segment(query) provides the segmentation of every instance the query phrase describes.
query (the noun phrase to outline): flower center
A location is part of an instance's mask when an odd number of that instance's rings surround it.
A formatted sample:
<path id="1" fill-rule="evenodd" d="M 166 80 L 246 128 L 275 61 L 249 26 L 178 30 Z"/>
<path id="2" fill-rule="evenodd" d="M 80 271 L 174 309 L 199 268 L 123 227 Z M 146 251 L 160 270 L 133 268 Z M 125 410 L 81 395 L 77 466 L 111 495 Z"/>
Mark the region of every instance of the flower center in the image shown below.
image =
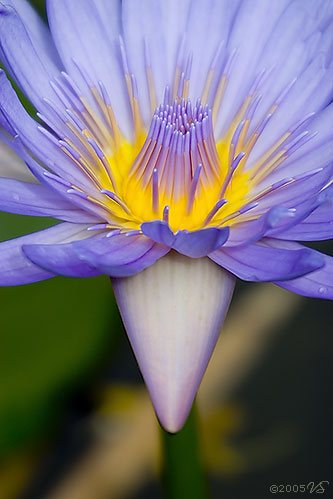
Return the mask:
<path id="1" fill-rule="evenodd" d="M 228 165 L 228 157 L 220 158 L 213 135 L 212 111 L 207 105 L 203 106 L 199 99 L 193 107 L 191 101 L 184 98 L 175 100 L 172 104 L 168 104 L 167 90 L 164 102 L 155 111 L 147 137 L 129 172 L 127 179 L 123 183 L 121 196 L 129 210 L 137 218 L 143 221 L 159 219 L 167 220 L 172 230 L 176 231 L 182 229 L 194 230 L 208 225 L 227 201 L 225 194 L 231 195 L 230 179 L 245 154 L 240 154 Z"/>
<path id="2" fill-rule="evenodd" d="M 134 74 L 130 73 L 124 43 L 120 38 L 120 50 L 132 119 L 134 139 L 126 139 L 119 128 L 109 95 L 102 82 L 95 86 L 78 65 L 78 69 L 90 91 L 90 100 L 83 96 L 69 75 L 62 73 L 62 77 L 50 82 L 67 111 L 59 111 L 58 106 L 45 98 L 45 103 L 52 113 L 37 114 L 54 133 L 43 127 L 39 127 L 41 133 L 61 149 L 70 160 L 65 169 L 60 165 L 48 164 L 44 174 L 48 180 L 67 189 L 67 195 L 83 208 L 91 212 L 105 222 L 89 228 L 95 230 L 140 231 L 142 223 L 157 220 L 166 220 L 173 232 L 180 230 L 194 231 L 205 227 L 237 224 L 259 217 L 265 208 L 262 202 L 266 196 L 303 178 L 286 178 L 272 184 L 267 179 L 284 160 L 316 134 L 304 131 L 304 124 L 312 117 L 311 113 L 295 124 L 251 165 L 245 164 L 263 131 L 296 80 L 289 83 L 257 122 L 255 118 L 256 110 L 261 100 L 260 90 L 264 80 L 265 70 L 256 76 L 248 94 L 241 101 L 238 110 L 220 140 L 215 144 L 213 124 L 218 123 L 217 117 L 223 112 L 223 102 L 231 68 L 236 52 L 230 53 L 227 58 L 221 57 L 222 43 L 213 58 L 200 99 L 193 105 L 188 98 L 192 56 L 185 57 L 182 39 L 171 92 L 166 86 L 163 103 L 153 111 L 156 105 L 156 93 L 149 54 L 146 54 L 147 85 L 152 119 L 147 135 L 139 104 L 137 84 Z M 221 61 L 222 67 L 217 66 L 217 61 Z"/>

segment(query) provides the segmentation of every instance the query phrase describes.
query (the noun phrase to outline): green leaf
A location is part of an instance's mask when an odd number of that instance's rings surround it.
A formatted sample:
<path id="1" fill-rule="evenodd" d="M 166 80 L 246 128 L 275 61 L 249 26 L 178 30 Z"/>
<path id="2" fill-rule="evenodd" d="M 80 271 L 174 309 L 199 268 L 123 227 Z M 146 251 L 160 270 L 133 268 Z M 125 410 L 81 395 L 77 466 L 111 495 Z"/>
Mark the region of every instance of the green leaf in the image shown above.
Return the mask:
<path id="1" fill-rule="evenodd" d="M 92 374 L 108 360 L 106 354 L 111 356 L 113 341 L 122 330 L 122 326 L 114 299 L 110 282 L 106 276 L 87 279 L 74 279 L 57 277 L 49 280 L 24 286 L 0 288 L 1 331 L 0 338 L 0 456 L 50 427 L 54 419 L 61 411 L 67 397 L 75 387 L 89 382 Z M 42 228 L 49 224 L 51 220 L 0 213 L 0 241 Z"/>

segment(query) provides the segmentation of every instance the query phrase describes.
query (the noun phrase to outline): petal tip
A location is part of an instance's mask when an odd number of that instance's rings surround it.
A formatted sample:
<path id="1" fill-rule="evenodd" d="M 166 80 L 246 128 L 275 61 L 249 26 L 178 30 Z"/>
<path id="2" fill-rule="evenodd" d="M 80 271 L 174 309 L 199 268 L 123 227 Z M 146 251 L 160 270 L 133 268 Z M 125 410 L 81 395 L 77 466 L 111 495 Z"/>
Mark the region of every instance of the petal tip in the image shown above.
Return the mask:
<path id="1" fill-rule="evenodd" d="M 194 398 L 214 348 L 231 299 L 235 280 L 233 276 L 207 258 L 193 259 L 172 251 L 139 274 L 126 278 L 112 279 L 115 294 L 125 327 L 137 360 L 150 394 L 155 409 L 162 426 L 170 433 L 176 433 L 181 429 L 191 408 Z"/>

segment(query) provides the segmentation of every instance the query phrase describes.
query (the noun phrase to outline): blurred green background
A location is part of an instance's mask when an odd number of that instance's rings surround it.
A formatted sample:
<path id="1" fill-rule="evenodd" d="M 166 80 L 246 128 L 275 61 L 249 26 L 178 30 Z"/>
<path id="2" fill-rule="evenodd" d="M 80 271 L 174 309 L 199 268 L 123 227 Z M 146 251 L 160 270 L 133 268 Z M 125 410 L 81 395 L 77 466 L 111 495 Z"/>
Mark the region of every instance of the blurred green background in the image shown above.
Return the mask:
<path id="1" fill-rule="evenodd" d="M 53 499 L 52 492 L 70 476 L 75 488 L 80 499 L 127 498 L 162 498 L 158 477 L 160 459 L 155 432 L 157 426 L 131 351 L 128 345 L 114 299 L 109 279 L 103 276 L 89 279 L 56 278 L 43 282 L 15 288 L 0 288 L 1 329 L 0 342 L 0 499 Z M 230 345 L 230 357 L 236 356 L 234 372 L 223 374 L 214 391 L 215 403 L 210 407 L 204 395 L 210 391 L 203 386 L 201 429 L 202 453 L 214 498 L 239 499 L 247 498 L 260 499 L 271 497 L 268 489 L 270 484 L 307 484 L 312 481 L 331 480 L 333 403 L 331 386 L 333 357 L 332 308 L 329 302 L 299 298 L 293 304 L 294 309 L 284 318 L 284 308 L 293 295 L 281 291 L 276 302 L 277 317 L 268 322 L 269 334 L 242 336 L 235 325 L 244 308 L 243 301 L 247 299 L 254 314 L 244 315 L 256 329 L 256 316 L 262 311 L 255 301 L 257 286 L 238 283 L 231 311 L 234 337 L 240 340 Z M 54 220 L 0 213 L 0 241 L 40 229 L 53 224 Z M 94 495 L 82 495 L 89 482 L 84 481 L 85 471 L 94 469 L 94 464 L 99 471 L 90 477 L 97 482 Z M 54 499 L 76 499 L 74 495 L 59 491 L 55 493 Z M 331 249 L 330 243 L 324 242 L 314 246 L 328 254 Z M 253 341 L 257 341 L 258 357 L 251 365 Z M 45 10 L 44 0 L 33 2 L 44 16 Z M 264 290 L 274 301 L 276 296 L 269 285 L 263 285 Z M 251 367 L 243 378 L 239 373 L 247 362 Z M 231 332 L 222 346 L 229 352 L 228 341 L 232 342 Z M 116 486 L 116 474 L 125 477 L 122 484 Z M 99 459 L 111 467 L 104 474 Z M 237 356 L 244 354 L 243 364 L 237 365 Z M 76 477 L 74 469 L 77 465 L 82 468 Z M 86 458 L 90 465 L 87 469 L 83 466 Z M 229 379 L 240 379 L 233 386 Z M 221 373 L 226 363 L 221 360 Z"/>

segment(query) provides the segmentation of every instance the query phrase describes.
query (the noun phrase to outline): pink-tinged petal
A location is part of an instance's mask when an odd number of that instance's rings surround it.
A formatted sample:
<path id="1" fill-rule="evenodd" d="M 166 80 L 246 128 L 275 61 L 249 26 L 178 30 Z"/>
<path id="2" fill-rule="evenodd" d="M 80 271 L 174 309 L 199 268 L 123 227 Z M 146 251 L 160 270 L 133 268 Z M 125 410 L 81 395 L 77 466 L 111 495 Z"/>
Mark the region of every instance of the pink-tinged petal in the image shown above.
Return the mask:
<path id="1" fill-rule="evenodd" d="M 86 225 L 78 224 L 73 224 L 64 222 L 53 227 L 21 237 L 0 243 L 0 286 L 8 286 L 26 284 L 43 280 L 54 276 L 54 274 L 44 270 L 32 263 L 24 254 L 22 250 L 22 245 L 35 244 L 52 244 L 72 241 L 88 234 Z"/>
<path id="2" fill-rule="evenodd" d="M 27 182 L 36 182 L 36 180 L 31 173 L 22 159 L 14 152 L 12 148 L 7 145 L 5 141 L 0 139 L 0 177 L 11 178 L 21 180 Z"/>
<path id="3" fill-rule="evenodd" d="M 143 235 L 132 235 L 118 234 L 114 235 L 110 232 L 107 234 L 103 233 L 98 238 L 77 242 L 72 245 L 81 261 L 97 269 L 102 273 L 114 277 L 124 277 L 133 275 L 152 265 L 157 260 L 166 254 L 170 250 L 167 246 L 156 243 Z"/>
<path id="4" fill-rule="evenodd" d="M 208 255 L 212 260 L 220 265 L 240 278 L 247 281 L 271 281 L 293 279 L 301 276 L 318 269 L 324 265 L 324 261 L 320 254 L 308 248 L 299 247 L 296 251 L 277 247 L 271 247 L 266 244 L 267 238 L 265 238 L 258 243 L 238 247 L 226 248 L 222 248 Z"/>
<path id="5" fill-rule="evenodd" d="M 96 222 L 96 217 L 76 207 L 69 202 L 65 200 L 42 185 L 29 183 L 7 178 L 0 178 L 0 210 L 12 213 L 35 216 L 44 216 L 51 217 L 70 222 L 77 223 L 83 223 Z"/>
<path id="6" fill-rule="evenodd" d="M 176 432 L 180 430 L 185 421 L 215 345 L 231 300 L 235 280 L 233 276 L 206 258 L 194 259 L 185 257 L 175 252 L 171 252 L 150 267 L 135 276 L 121 279 L 112 279 L 114 291 L 127 333 L 153 402 L 158 417 L 162 425 L 170 432 Z"/>

